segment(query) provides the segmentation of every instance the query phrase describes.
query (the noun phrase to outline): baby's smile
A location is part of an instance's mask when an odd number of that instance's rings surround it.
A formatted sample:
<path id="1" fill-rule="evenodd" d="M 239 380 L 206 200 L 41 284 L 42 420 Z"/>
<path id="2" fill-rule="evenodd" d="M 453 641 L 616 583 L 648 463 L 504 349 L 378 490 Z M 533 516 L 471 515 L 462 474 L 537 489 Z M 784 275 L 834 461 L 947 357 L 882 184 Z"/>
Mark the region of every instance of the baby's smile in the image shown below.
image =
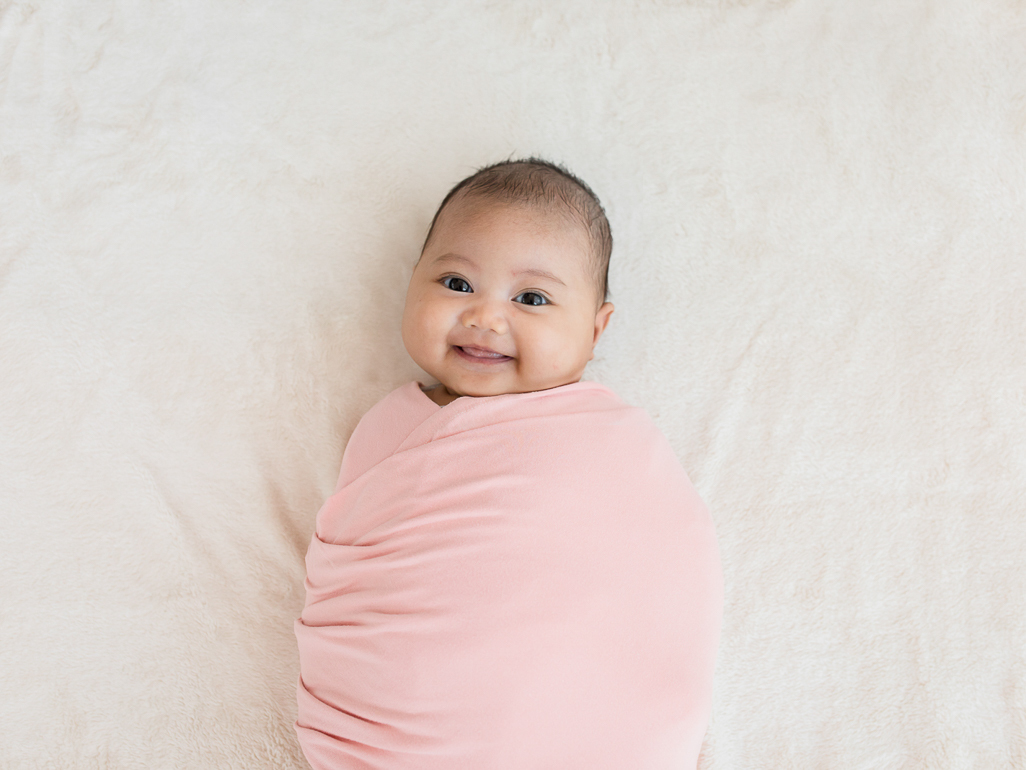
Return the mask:
<path id="1" fill-rule="evenodd" d="M 474 364 L 485 365 L 492 365 L 506 363 L 514 360 L 513 357 L 483 347 L 464 345 L 462 346 L 454 345 L 453 349 L 460 357 Z"/>

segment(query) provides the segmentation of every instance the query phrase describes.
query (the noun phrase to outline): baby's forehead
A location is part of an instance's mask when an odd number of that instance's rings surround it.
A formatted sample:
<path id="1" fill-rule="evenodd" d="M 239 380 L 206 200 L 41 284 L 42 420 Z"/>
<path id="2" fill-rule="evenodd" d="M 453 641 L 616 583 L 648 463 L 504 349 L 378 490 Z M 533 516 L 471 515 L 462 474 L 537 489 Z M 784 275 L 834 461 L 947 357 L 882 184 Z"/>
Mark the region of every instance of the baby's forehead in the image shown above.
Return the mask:
<path id="1" fill-rule="evenodd" d="M 444 221 L 446 227 L 456 231 L 475 227 L 485 216 L 504 220 L 510 227 L 535 232 L 542 228 L 554 237 L 577 239 L 590 255 L 593 250 L 590 231 L 580 217 L 576 215 L 569 205 L 559 202 L 510 201 L 478 195 L 470 195 L 449 202 L 440 214 L 439 219 Z"/>

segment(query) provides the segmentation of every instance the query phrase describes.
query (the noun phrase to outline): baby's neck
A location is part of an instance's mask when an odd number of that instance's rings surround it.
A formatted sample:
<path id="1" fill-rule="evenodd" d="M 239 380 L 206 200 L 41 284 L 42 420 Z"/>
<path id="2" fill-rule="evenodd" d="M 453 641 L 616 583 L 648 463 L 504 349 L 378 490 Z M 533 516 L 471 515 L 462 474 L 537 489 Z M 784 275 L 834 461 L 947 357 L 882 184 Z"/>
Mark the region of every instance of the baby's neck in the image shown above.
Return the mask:
<path id="1" fill-rule="evenodd" d="M 444 406 L 450 403 L 460 396 L 450 393 L 443 385 L 439 384 L 430 387 L 423 391 L 433 401 L 440 406 Z"/>

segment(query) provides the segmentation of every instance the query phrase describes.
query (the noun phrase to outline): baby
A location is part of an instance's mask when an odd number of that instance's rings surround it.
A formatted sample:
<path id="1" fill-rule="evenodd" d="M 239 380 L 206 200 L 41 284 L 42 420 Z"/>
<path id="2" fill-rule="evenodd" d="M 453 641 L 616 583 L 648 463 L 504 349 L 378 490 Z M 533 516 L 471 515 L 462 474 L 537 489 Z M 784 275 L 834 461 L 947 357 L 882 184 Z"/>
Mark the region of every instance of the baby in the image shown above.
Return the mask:
<path id="1" fill-rule="evenodd" d="M 626 405 L 605 387 L 580 380 L 613 311 L 606 294 L 612 238 L 598 198 L 583 182 L 553 163 L 532 159 L 491 165 L 455 186 L 438 209 L 409 285 L 401 330 L 411 358 L 440 384 L 425 389 L 413 382 L 392 392 L 363 417 L 346 447 L 336 492 L 323 504 L 307 556 L 306 605 L 296 627 L 301 666 L 296 727 L 304 753 L 315 768 L 523 770 L 656 770 L 695 767 L 711 709 L 712 676 L 721 617 L 722 581 L 711 519 L 665 439 L 643 411 Z"/>
<path id="2" fill-rule="evenodd" d="M 492 165 L 463 181 L 449 193 L 435 216 L 408 290 L 402 328 L 404 344 L 414 361 L 441 384 L 426 392 L 442 406 L 461 396 L 477 397 L 544 390 L 579 381 L 614 308 L 607 300 L 608 267 L 612 244 L 609 224 L 596 196 L 582 181 L 553 164 L 535 159 Z"/>

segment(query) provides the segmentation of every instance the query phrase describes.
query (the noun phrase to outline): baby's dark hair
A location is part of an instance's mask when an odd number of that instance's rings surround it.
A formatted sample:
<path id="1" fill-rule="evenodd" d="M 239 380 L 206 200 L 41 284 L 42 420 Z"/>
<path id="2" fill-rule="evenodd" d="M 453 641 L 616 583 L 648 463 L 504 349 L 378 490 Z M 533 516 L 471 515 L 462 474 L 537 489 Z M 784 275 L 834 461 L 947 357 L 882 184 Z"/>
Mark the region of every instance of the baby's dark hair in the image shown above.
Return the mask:
<path id="1" fill-rule="evenodd" d="M 588 233 L 594 259 L 595 279 L 602 301 L 608 300 L 608 270 L 612 247 L 612 238 L 609 222 L 598 198 L 588 185 L 561 165 L 534 157 L 523 159 L 502 161 L 482 168 L 453 187 L 445 197 L 435 214 L 423 246 L 429 242 L 440 215 L 449 203 L 458 198 L 477 197 L 509 203 L 521 203 L 529 205 L 559 205 L 565 214 L 574 224 L 582 226 Z"/>

